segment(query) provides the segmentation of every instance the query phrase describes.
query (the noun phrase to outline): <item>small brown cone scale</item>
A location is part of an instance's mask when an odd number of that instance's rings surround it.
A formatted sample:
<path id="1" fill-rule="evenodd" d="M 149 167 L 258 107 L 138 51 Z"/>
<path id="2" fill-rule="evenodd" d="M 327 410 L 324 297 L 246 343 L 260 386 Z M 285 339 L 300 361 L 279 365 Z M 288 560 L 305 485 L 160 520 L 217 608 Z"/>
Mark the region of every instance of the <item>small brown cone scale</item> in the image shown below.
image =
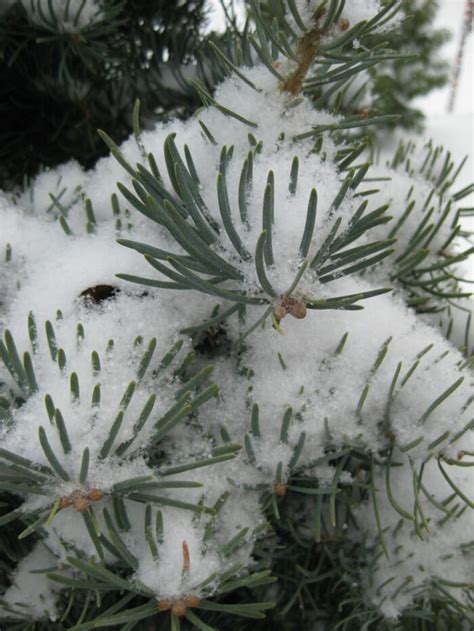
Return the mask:
<path id="1" fill-rule="evenodd" d="M 186 613 L 187 609 L 191 608 L 195 608 L 199 607 L 200 603 L 200 599 L 195 595 L 188 595 L 183 597 L 175 599 L 165 598 L 158 601 L 158 609 L 161 611 L 166 611 L 170 610 L 178 617 L 183 617 Z"/>
<path id="2" fill-rule="evenodd" d="M 88 495 L 88 499 L 93 502 L 99 501 L 103 499 L 104 495 L 103 491 L 99 489 L 94 488 L 89 491 Z"/>
<path id="3" fill-rule="evenodd" d="M 276 482 L 275 482 L 273 487 L 275 493 L 278 497 L 282 497 L 286 495 L 288 489 L 286 484 L 280 481 Z"/>
<path id="4" fill-rule="evenodd" d="M 187 608 L 185 603 L 181 600 L 179 600 L 174 603 L 172 607 L 172 612 L 178 617 L 182 617 L 185 615 Z"/>
<path id="5" fill-rule="evenodd" d="M 284 318 L 287 313 L 286 309 L 282 304 L 275 306 L 274 313 L 275 317 L 278 322 L 279 322 Z"/>
<path id="6" fill-rule="evenodd" d="M 294 301 L 288 307 L 288 313 L 292 316 L 297 319 L 304 319 L 307 314 L 307 310 L 306 306 L 304 302 Z"/>
<path id="7" fill-rule="evenodd" d="M 63 509 L 70 507 L 74 502 L 71 498 L 70 496 L 65 496 L 61 498 L 59 506 L 62 510 Z"/>
<path id="8" fill-rule="evenodd" d="M 190 595 L 185 597 L 184 601 L 185 601 L 187 607 L 191 608 L 195 608 L 199 607 L 200 603 L 200 599 L 196 596 L 194 595 Z"/>
<path id="9" fill-rule="evenodd" d="M 339 25 L 340 30 L 344 32 L 348 30 L 350 26 L 350 22 L 345 18 L 341 18 L 338 22 L 338 27 Z"/>
<path id="10" fill-rule="evenodd" d="M 93 488 L 88 491 L 84 490 L 79 490 L 75 491 L 69 495 L 65 496 L 60 499 L 59 508 L 64 509 L 74 506 L 75 511 L 83 513 L 86 512 L 92 502 L 97 502 L 103 499 L 104 493 L 101 489 Z"/>
<path id="11" fill-rule="evenodd" d="M 86 512 L 90 505 L 90 501 L 87 497 L 79 495 L 74 501 L 74 507 L 77 512 L 82 512 L 80 513 Z"/>
<path id="12" fill-rule="evenodd" d="M 303 300 L 299 300 L 291 297 L 282 297 L 281 301 L 274 309 L 274 317 L 278 323 L 288 314 L 297 319 L 304 319 L 307 314 L 307 309 L 306 305 Z"/>

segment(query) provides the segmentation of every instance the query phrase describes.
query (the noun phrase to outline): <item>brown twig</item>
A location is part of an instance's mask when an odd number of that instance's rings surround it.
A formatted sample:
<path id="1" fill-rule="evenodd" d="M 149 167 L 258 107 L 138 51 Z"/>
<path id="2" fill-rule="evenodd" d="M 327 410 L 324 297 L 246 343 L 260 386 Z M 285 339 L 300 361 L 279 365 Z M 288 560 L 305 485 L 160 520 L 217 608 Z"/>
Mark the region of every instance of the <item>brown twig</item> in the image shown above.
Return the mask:
<path id="1" fill-rule="evenodd" d="M 281 91 L 285 91 L 295 96 L 301 93 L 306 75 L 319 54 L 321 39 L 324 34 L 319 25 L 319 21 L 327 11 L 317 11 L 313 18 L 315 24 L 314 27 L 299 39 L 296 54 L 298 61 L 297 68 L 284 80 L 280 86 Z M 337 27 L 343 32 L 348 30 L 350 24 L 347 19 L 341 18 L 337 23 Z"/>
<path id="2" fill-rule="evenodd" d="M 317 23 L 314 28 L 307 32 L 299 41 L 297 50 L 298 66 L 283 82 L 280 87 L 281 91 L 285 91 L 295 96 L 301 93 L 303 86 L 304 80 L 310 68 L 314 62 L 319 52 L 320 42 L 322 34 Z"/>

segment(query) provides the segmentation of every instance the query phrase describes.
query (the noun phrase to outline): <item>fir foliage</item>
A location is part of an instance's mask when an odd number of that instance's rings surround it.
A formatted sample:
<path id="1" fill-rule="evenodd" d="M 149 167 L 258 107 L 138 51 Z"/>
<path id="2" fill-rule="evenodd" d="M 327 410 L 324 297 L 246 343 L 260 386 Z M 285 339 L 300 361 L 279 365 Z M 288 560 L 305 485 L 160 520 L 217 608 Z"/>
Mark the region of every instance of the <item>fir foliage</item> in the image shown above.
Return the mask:
<path id="1" fill-rule="evenodd" d="M 104 152 L 104 146 L 96 134 L 97 127 L 113 129 L 117 139 L 124 140 L 132 130 L 132 110 L 136 99 L 141 98 L 144 116 L 187 114 L 194 108 L 195 99 L 186 95 L 170 76 L 195 48 L 200 38 L 200 27 L 205 19 L 204 0 L 190 0 L 178 4 L 173 0 L 161 0 L 157 3 L 123 0 L 107 0 L 96 5 L 99 10 L 91 23 L 84 17 L 92 2 L 73 2 L 49 4 L 43 0 L 15 0 L 4 10 L 0 24 L 0 57 L 2 61 L 0 73 L 2 122 L 0 132 L 2 170 L 0 174 L 3 188 L 25 176 L 36 174 L 39 168 L 55 165 L 75 157 L 82 165 L 91 166 Z"/>
<path id="2" fill-rule="evenodd" d="M 392 49 L 405 52 L 413 57 L 404 61 L 393 60 L 370 70 L 370 98 L 373 104 L 369 109 L 379 113 L 400 115 L 399 125 L 406 129 L 422 129 L 424 114 L 412 105 L 412 101 L 446 85 L 449 79 L 449 65 L 440 53 L 442 47 L 451 36 L 446 29 L 435 28 L 433 23 L 439 7 L 437 0 L 424 0 L 420 2 L 405 0 L 401 5 L 406 17 L 399 30 L 383 38 Z"/>
<path id="3" fill-rule="evenodd" d="M 433 23 L 439 7 L 437 0 L 422 0 L 418 2 L 404 0 L 401 4 L 404 18 L 398 29 L 381 34 L 372 34 L 368 48 L 372 50 L 377 44 L 404 54 L 400 59 L 387 57 L 384 61 L 374 64 L 369 60 L 364 70 L 340 90 L 329 90 L 327 96 L 331 109 L 343 113 L 346 117 L 360 114 L 371 116 L 395 115 L 400 117 L 393 121 L 381 122 L 379 127 L 393 129 L 396 125 L 408 129 L 422 129 L 424 114 L 412 104 L 415 99 L 445 85 L 449 78 L 449 65 L 440 55 L 440 50 L 450 36 L 447 30 L 434 27 Z M 261 0 L 260 4 L 268 16 L 278 17 L 277 3 L 271 0 Z M 323 84 L 320 88 L 321 95 L 325 94 L 326 89 Z M 383 5 L 390 5 L 390 0 L 384 0 Z M 375 133 L 375 128 L 363 131 Z"/>
<path id="4" fill-rule="evenodd" d="M 2 198 L 5 229 L 0 389 L 0 486 L 5 498 L 0 506 L 0 614 L 10 629 L 159 629 L 165 631 L 225 629 L 463 631 L 473 625 L 472 528 L 472 380 L 468 326 L 463 325 L 461 352 L 447 340 L 455 327 L 452 310 L 463 310 L 463 277 L 457 266 L 473 252 L 459 219 L 471 212 L 459 205 L 473 187 L 459 189 L 456 182 L 462 164 L 441 148 L 402 143 L 388 165 L 371 164 L 362 135 L 372 126 L 396 121 L 392 115 L 342 115 L 327 110 L 332 98 L 372 66 L 404 59 L 403 53 L 378 43 L 377 37 L 398 27 L 401 2 L 272 0 L 273 21 L 256 0 L 251 2 L 254 25 L 211 44 L 214 77 L 194 77 L 193 85 L 204 106 L 186 122 L 174 121 L 143 132 L 138 102 L 133 113 L 133 135 L 123 145 L 110 124 L 99 135 L 112 154 L 86 174 L 73 162 Z M 421 319 L 442 317 L 441 332 Z M 230 75 L 214 92 L 209 85 L 223 75 Z"/>

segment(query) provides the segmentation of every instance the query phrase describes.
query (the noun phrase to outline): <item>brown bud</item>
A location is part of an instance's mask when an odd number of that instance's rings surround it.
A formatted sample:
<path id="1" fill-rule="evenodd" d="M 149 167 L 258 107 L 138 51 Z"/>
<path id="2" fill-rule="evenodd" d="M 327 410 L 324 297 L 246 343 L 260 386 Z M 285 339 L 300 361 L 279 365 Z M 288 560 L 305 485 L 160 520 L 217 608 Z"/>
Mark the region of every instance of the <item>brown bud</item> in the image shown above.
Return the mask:
<path id="1" fill-rule="evenodd" d="M 187 607 L 184 601 L 183 600 L 179 600 L 179 601 L 174 602 L 172 606 L 172 612 L 178 617 L 182 617 L 185 615 Z"/>
<path id="2" fill-rule="evenodd" d="M 288 306 L 288 311 L 294 318 L 301 319 L 305 318 L 307 314 L 307 310 L 306 306 L 303 302 L 295 301 Z"/>
<path id="3" fill-rule="evenodd" d="M 158 607 L 160 611 L 164 611 L 169 610 L 173 607 L 173 601 L 170 599 L 161 599 L 158 603 Z"/>
<path id="4" fill-rule="evenodd" d="M 74 503 L 70 496 L 65 496 L 60 499 L 59 508 L 64 509 L 69 507 Z"/>
<path id="5" fill-rule="evenodd" d="M 104 496 L 104 492 L 101 490 L 96 488 L 92 488 L 89 492 L 87 496 L 89 500 L 94 502 L 102 500 Z"/>
<path id="6" fill-rule="evenodd" d="M 82 513 L 86 511 L 90 505 L 90 501 L 87 497 L 80 495 L 74 499 L 74 504 L 75 510 Z"/>
<path id="7" fill-rule="evenodd" d="M 284 483 L 280 481 L 274 483 L 274 488 L 273 486 L 276 495 L 280 497 L 282 497 L 286 495 L 287 491 L 287 485 Z"/>
<path id="8" fill-rule="evenodd" d="M 279 322 L 286 316 L 287 312 L 287 310 L 284 304 L 279 304 L 274 308 L 274 312 L 275 319 Z"/>
<path id="9" fill-rule="evenodd" d="M 341 31 L 347 31 L 350 26 L 350 22 L 345 18 L 341 18 L 338 22 L 338 25 Z"/>
<path id="10" fill-rule="evenodd" d="M 199 607 L 200 603 L 200 598 L 195 595 L 189 595 L 184 598 L 184 602 L 188 608 L 195 608 Z"/>

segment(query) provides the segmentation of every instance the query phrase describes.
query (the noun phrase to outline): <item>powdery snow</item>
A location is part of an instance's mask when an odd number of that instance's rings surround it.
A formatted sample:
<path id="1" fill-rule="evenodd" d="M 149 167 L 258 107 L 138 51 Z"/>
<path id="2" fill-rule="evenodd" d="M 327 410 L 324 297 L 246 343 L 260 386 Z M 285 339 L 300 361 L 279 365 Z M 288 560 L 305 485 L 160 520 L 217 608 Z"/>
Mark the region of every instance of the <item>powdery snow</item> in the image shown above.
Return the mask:
<path id="1" fill-rule="evenodd" d="M 392 475 L 390 491 L 411 511 L 415 500 L 427 536 L 417 540 L 413 519 L 396 531 L 399 518 L 377 469 L 373 472 L 390 558 L 378 557 L 380 536 L 373 518 L 373 498 L 368 498 L 358 515 L 373 573 L 362 577 L 374 606 L 390 619 L 399 615 L 423 589 L 429 591 L 441 576 L 460 583 L 473 582 L 467 547 L 472 529 L 472 513 L 460 510 L 438 528 L 429 528 L 440 516 L 437 506 L 452 489 L 438 468 L 438 460 L 467 495 L 469 468 L 451 466 L 461 452 L 472 452 L 470 401 L 472 382 L 464 356 L 433 326 L 429 326 L 408 307 L 403 289 L 367 300 L 363 311 L 310 310 L 304 321 L 286 317 L 279 332 L 268 319 L 245 340 L 245 352 L 218 356 L 210 381 L 219 384 L 219 394 L 189 415 L 160 442 L 160 463 L 152 468 L 148 458 L 157 422 L 174 404 L 184 383 L 173 372 L 192 350 L 192 339 L 179 331 L 208 319 L 214 308 L 227 309 L 231 303 L 199 291 L 158 289 L 116 279 L 117 272 L 163 280 L 138 252 L 115 243 L 117 237 L 148 244 L 179 256 L 186 254 L 164 226 L 135 211 L 122 195 L 112 202 L 118 180 L 133 192 L 132 179 L 112 157 L 106 157 L 87 173 L 74 162 L 39 175 L 27 190 L 1 197 L 1 252 L 10 252 L 1 265 L 2 326 L 13 335 L 20 357 L 31 356 L 38 387 L 0 431 L 1 447 L 46 467 L 52 463 L 38 441 L 41 426 L 68 477 L 50 475 L 38 494 L 23 492 L 24 509 L 50 511 L 56 500 L 99 489 L 106 495 L 97 502 L 97 524 L 104 533 L 117 484 L 144 475 L 157 485 L 166 478 L 177 486 L 156 491 L 165 498 L 212 507 L 227 498 L 216 516 L 214 536 L 205 539 L 210 517 L 158 502 L 151 517 L 160 509 L 164 524 L 154 555 L 144 535 L 145 506 L 124 494 L 132 524 L 122 535 L 136 560 L 133 580 L 158 599 L 219 594 L 219 576 L 237 563 L 251 569 L 253 544 L 267 524 L 259 497 L 282 489 L 297 473 L 325 490 L 338 473 L 326 456 L 329 450 L 357 449 L 376 459 L 391 450 L 402 465 Z M 173 121 L 142 134 L 141 144 L 153 154 L 169 195 L 176 198 L 163 149 L 171 134 L 181 156 L 189 148 L 199 180 L 199 193 L 213 221 L 222 226 L 216 182 L 223 147 L 232 152 L 224 174 L 237 234 L 250 256 L 240 258 L 225 231 L 212 250 L 236 267 L 241 275 L 236 288 L 252 295 L 262 295 L 253 257 L 262 228 L 262 208 L 270 170 L 275 184 L 273 243 L 276 263 L 267 270 L 278 297 L 287 292 L 301 263 L 300 245 L 312 188 L 318 193 L 317 219 L 307 259 L 319 251 L 338 218 L 343 232 L 362 201 L 351 189 L 337 209 L 331 208 L 344 180 L 336 165 L 337 146 L 327 137 L 320 153 L 313 152 L 313 140 L 295 138 L 315 126 L 336 122 L 339 118 L 315 110 L 307 99 L 295 104 L 263 66 L 244 72 L 257 89 L 232 77 L 219 86 L 215 96 L 221 106 L 237 110 L 247 123 L 228 116 L 214 106 L 202 110 L 186 122 Z M 367 175 L 385 183 L 370 197 L 366 214 L 388 203 L 393 220 L 354 241 L 352 248 L 385 238 L 412 198 L 416 206 L 398 234 L 397 253 L 406 247 L 418 225 L 426 200 L 432 193 L 435 219 L 451 200 L 453 217 L 457 208 L 450 189 L 441 196 L 431 178 L 399 168 L 376 166 Z M 326 299 L 391 287 L 392 259 L 373 270 L 323 283 L 309 270 L 301 277 L 298 293 Z M 98 551 L 74 507 L 63 507 L 44 527 L 46 541 L 55 558 L 64 560 L 69 543 L 95 559 Z M 166 469 L 209 456 L 227 440 L 243 447 L 231 461 L 166 475 Z M 43 577 L 40 590 L 31 595 L 28 616 L 54 619 L 54 591 Z M 25 568 L 41 566 L 44 556 L 23 559 L 5 600 L 12 605 L 21 589 L 33 589 Z M 252 154 L 254 183 L 246 195 L 247 221 L 240 221 L 238 201 L 242 164 Z M 371 18 L 380 6 L 374 2 L 347 2 L 344 16 L 350 21 Z M 137 419 L 154 396 L 153 412 L 124 458 L 114 450 L 133 436 Z M 80 295 L 98 285 L 110 285 L 121 291 L 99 305 Z M 129 164 L 144 163 L 140 145 L 133 136 L 119 148 Z M 183 345 L 171 369 L 157 378 L 161 360 L 179 338 Z M 237 344 L 242 328 L 235 313 L 226 323 L 225 332 L 231 345 Z M 433 262 L 450 233 L 446 222 L 430 244 Z M 147 345 L 156 337 L 156 348 L 146 374 L 137 376 Z M 101 453 L 118 414 L 125 413 L 109 453 Z M 0 374 L 6 390 L 21 395 L 18 385 L 3 365 Z M 299 157 L 298 185 L 293 195 L 288 190 L 293 157 Z M 393 577 L 393 589 L 417 572 L 412 591 L 401 589 L 394 596 L 387 581 Z M 78 478 L 86 448 L 90 455 L 87 484 Z M 27 325 L 30 312 L 34 315 L 39 337 L 32 340 Z M 255 321 L 266 307 L 249 305 L 248 322 Z M 243 531 L 242 545 L 228 553 L 225 545 Z M 412 478 L 425 468 L 423 498 Z M 71 445 L 66 449 L 57 410 L 61 412 Z M 191 368 L 193 376 L 209 362 L 202 355 Z M 52 351 L 44 332 L 53 325 L 56 342 Z M 316 3 L 296 2 L 301 12 L 310 15 Z M 439 555 L 439 548 L 449 542 L 452 556 Z M 340 484 L 350 484 L 352 472 L 343 471 Z M 347 536 L 358 540 L 362 532 L 347 527 Z M 131 387 L 134 395 L 124 404 L 124 392 Z M 111 565 L 116 561 L 108 549 L 104 558 Z M 44 404 L 49 395 L 55 415 Z M 231 279 L 221 286 L 235 288 Z M 210 141 L 200 123 L 213 135 Z"/>
<path id="2" fill-rule="evenodd" d="M 79 2 L 76 0 L 21 0 L 22 3 L 26 10 L 31 21 L 50 26 L 53 25 L 57 26 L 60 30 L 68 32 L 76 32 L 101 20 L 101 2 L 98 0 L 87 0 Z"/>

